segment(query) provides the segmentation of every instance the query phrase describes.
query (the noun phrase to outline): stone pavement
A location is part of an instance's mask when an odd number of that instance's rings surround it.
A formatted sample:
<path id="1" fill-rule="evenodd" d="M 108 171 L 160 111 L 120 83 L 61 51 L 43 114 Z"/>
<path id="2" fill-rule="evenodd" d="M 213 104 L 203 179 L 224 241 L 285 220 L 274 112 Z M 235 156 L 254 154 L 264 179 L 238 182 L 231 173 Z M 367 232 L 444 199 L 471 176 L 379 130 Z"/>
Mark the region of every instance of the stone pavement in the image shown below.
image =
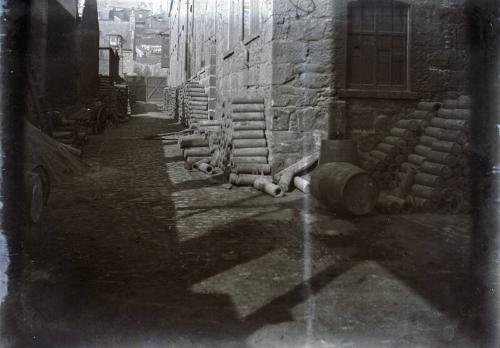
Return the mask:
<path id="1" fill-rule="evenodd" d="M 26 239 L 26 249 L 29 262 L 24 282 L 23 313 L 28 334 L 22 340 L 24 347 L 377 347 L 456 347 L 467 299 L 468 216 L 417 215 L 409 216 L 374 216 L 352 219 L 337 217 L 319 206 L 313 198 L 294 192 L 281 199 L 274 199 L 250 188 L 226 188 L 220 177 L 185 170 L 175 139 L 164 141 L 141 139 L 147 135 L 180 130 L 179 126 L 159 112 L 135 116 L 128 122 L 91 139 L 83 157 L 92 164 L 88 174 L 55 187 L 43 225 Z"/>

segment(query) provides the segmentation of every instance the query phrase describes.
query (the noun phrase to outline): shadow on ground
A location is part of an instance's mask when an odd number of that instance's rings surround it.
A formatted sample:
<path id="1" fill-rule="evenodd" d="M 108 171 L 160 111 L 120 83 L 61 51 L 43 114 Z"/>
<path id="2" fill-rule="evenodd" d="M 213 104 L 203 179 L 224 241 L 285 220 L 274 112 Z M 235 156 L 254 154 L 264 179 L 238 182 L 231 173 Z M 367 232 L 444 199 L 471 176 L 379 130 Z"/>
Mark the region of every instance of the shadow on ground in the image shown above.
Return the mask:
<path id="1" fill-rule="evenodd" d="M 324 234 L 334 219 L 321 208 L 304 209 L 302 199 L 273 203 L 273 217 L 262 214 L 228 223 L 224 221 L 201 235 L 181 242 L 176 225 L 177 213 L 172 199 L 159 192 L 178 192 L 215 185 L 204 180 L 187 181 L 174 185 L 164 169 L 165 155 L 161 144 L 155 141 L 113 142 L 113 136 L 131 135 L 146 135 L 159 131 L 174 131 L 179 128 L 167 119 L 142 117 L 110 132 L 111 137 L 96 138 L 87 151 L 113 170 L 101 177 L 89 176 L 69 182 L 56 189 L 45 223 L 37 230 L 32 230 L 25 243 L 27 263 L 21 289 L 22 306 L 8 311 L 17 313 L 17 318 L 23 325 L 23 331 L 10 333 L 14 347 L 69 347 L 198 346 L 244 347 L 246 339 L 256 331 L 268 325 L 294 321 L 291 309 L 319 291 L 345 272 L 366 260 L 376 261 L 430 302 L 437 309 L 457 318 L 463 318 L 467 286 L 464 275 L 464 260 L 439 233 L 430 233 L 428 228 L 403 219 L 387 224 L 383 218 L 373 217 L 353 221 L 354 229 L 348 233 Z M 335 254 L 338 261 L 313 275 L 309 281 L 290 285 L 290 290 L 271 300 L 246 318 L 242 318 L 229 295 L 220 293 L 199 293 L 192 290 L 194 284 L 283 248 L 300 261 L 303 250 L 303 213 L 313 213 L 317 210 L 323 221 L 311 223 L 313 260 Z M 297 211 L 293 221 L 280 221 L 275 213 L 285 209 Z M 214 207 L 232 209 L 212 201 Z M 247 289 L 250 295 L 260 289 Z"/>

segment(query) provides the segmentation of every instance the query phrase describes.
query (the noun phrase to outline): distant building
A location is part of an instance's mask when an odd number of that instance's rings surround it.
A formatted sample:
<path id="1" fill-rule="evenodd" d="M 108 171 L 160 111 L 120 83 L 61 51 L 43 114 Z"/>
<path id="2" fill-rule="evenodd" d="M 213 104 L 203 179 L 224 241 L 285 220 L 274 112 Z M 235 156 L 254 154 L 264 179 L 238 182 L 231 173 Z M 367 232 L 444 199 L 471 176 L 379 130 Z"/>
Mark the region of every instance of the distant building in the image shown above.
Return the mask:
<path id="1" fill-rule="evenodd" d="M 117 52 L 120 58 L 120 76 L 130 75 L 151 76 L 167 76 L 166 64 L 162 64 L 162 57 L 165 57 L 164 51 L 166 43 L 165 37 L 168 37 L 168 16 L 162 12 L 158 12 L 154 14 L 151 6 L 146 6 L 143 8 L 129 7 L 133 2 L 136 6 L 138 2 L 128 1 L 111 1 L 104 4 L 109 7 L 107 14 L 100 7 L 100 47 L 113 47 Z M 121 44 L 114 44 L 109 40 L 119 40 Z M 120 35 L 121 39 L 117 39 Z"/>

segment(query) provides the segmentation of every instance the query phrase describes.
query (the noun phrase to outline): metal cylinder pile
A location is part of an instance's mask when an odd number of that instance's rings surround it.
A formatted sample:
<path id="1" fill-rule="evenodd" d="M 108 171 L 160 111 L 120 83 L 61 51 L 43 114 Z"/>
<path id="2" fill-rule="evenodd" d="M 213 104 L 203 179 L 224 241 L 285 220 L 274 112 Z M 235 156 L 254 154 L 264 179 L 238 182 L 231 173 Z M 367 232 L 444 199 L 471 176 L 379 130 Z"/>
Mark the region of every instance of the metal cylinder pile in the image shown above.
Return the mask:
<path id="1" fill-rule="evenodd" d="M 438 211 L 442 213 L 451 213 L 468 212 L 470 208 L 470 197 L 467 189 L 470 170 L 468 160 L 469 124 L 471 100 L 466 96 L 462 96 L 455 100 L 446 100 L 442 103 L 428 102 L 419 103 L 417 109 L 396 123 L 396 127 L 391 129 L 390 134 L 369 155 L 363 154 L 363 167 L 369 171 L 385 192 L 380 195 L 378 205 L 382 210 L 389 213 L 426 212 Z"/>
<path id="2" fill-rule="evenodd" d="M 471 99 L 467 96 L 461 96 L 455 100 L 445 100 L 437 113 L 437 117 L 432 118 L 424 133 L 420 138 L 411 162 L 406 164 L 407 170 L 415 170 L 416 174 L 411 189 L 411 198 L 415 203 L 416 208 L 421 211 L 433 211 L 437 209 L 441 212 L 451 213 L 468 212 L 470 208 L 470 195 L 468 189 L 469 176 L 470 172 L 468 156 L 469 146 L 469 126 Z"/>
<path id="3" fill-rule="evenodd" d="M 418 142 L 418 137 L 423 134 L 424 130 L 429 124 L 430 120 L 435 116 L 439 107 L 439 103 L 431 102 L 420 102 L 416 110 L 397 121 L 394 127 L 390 129 L 389 134 L 376 147 L 376 148 L 368 153 L 361 153 L 361 167 L 370 173 L 381 189 L 386 190 L 393 189 L 399 185 L 401 169 L 404 162 L 412 161 L 412 153 Z"/>
<path id="4" fill-rule="evenodd" d="M 195 163 L 202 161 L 208 163 L 211 161 L 211 151 L 209 146 L 209 142 L 206 136 L 197 134 L 183 137 L 179 140 L 179 145 L 182 151 L 182 154 L 185 161 L 185 165 L 187 169 L 191 169 Z"/>
<path id="5" fill-rule="evenodd" d="M 178 120 L 179 119 L 178 110 L 178 92 L 177 88 L 173 87 L 166 87 L 164 90 L 164 103 L 163 107 L 167 114 L 173 116 L 174 120 Z"/>
<path id="6" fill-rule="evenodd" d="M 187 127 L 189 127 L 203 121 L 209 120 L 208 113 L 208 96 L 205 91 L 205 88 L 197 82 L 189 82 L 184 85 L 179 94 L 180 112 L 180 122 Z"/>
<path id="7" fill-rule="evenodd" d="M 244 97 L 240 98 L 234 98 L 231 103 L 229 116 L 225 120 L 224 144 L 225 144 L 230 175 L 230 182 L 237 185 L 253 185 L 254 181 L 260 177 L 270 175 L 271 169 L 268 160 L 269 153 L 265 134 L 266 126 L 264 111 L 264 98 L 259 98 Z"/>

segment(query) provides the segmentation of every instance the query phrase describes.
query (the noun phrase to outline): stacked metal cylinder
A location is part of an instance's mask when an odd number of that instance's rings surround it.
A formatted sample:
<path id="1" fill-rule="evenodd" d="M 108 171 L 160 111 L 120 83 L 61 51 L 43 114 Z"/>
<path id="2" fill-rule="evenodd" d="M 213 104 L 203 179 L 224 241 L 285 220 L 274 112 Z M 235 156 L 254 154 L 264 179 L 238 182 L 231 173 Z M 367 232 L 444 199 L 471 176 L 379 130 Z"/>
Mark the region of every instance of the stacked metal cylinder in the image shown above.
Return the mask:
<path id="1" fill-rule="evenodd" d="M 179 117 L 178 112 L 178 92 L 177 88 L 173 87 L 166 87 L 164 90 L 164 99 L 163 108 L 167 113 L 167 114 L 173 116 L 174 120 L 178 120 Z"/>
<path id="2" fill-rule="evenodd" d="M 205 88 L 196 82 L 188 82 L 185 87 L 186 109 L 186 125 L 189 126 L 199 123 L 200 121 L 204 121 L 208 120 L 208 96 L 205 91 Z"/>
<path id="3" fill-rule="evenodd" d="M 469 126 L 471 99 L 466 96 L 461 96 L 455 100 L 445 100 L 437 113 L 437 117 L 432 118 L 424 133 L 420 138 L 411 162 L 407 165 L 416 170 L 415 180 L 411 188 L 411 195 L 417 208 L 422 211 L 432 211 L 437 209 L 442 212 L 449 212 L 454 213 L 470 211 L 470 196 L 468 190 L 469 175 L 470 171 L 468 160 L 469 142 Z"/>
<path id="4" fill-rule="evenodd" d="M 231 173 L 230 178 L 231 183 L 238 185 L 253 185 L 254 180 L 260 177 L 271 173 L 271 169 L 268 160 L 269 153 L 265 134 L 266 126 L 264 111 L 264 98 L 244 98 L 234 98 L 231 103 L 230 121 L 226 125 L 231 136 L 230 141 L 229 164 Z"/>
<path id="5" fill-rule="evenodd" d="M 268 160 L 268 151 L 265 133 L 266 125 L 264 111 L 264 98 L 243 97 L 241 98 L 234 98 L 229 102 L 223 103 L 223 110 L 220 121 L 213 121 L 201 122 L 199 126 L 200 130 L 208 135 L 210 149 L 213 153 L 212 163 L 229 175 L 232 183 L 238 185 L 252 185 L 255 178 L 270 174 L 271 170 Z M 217 133 L 215 127 L 219 127 Z"/>
<path id="6" fill-rule="evenodd" d="M 417 145 L 419 136 L 424 132 L 430 121 L 436 114 L 439 104 L 432 102 L 420 102 L 416 110 L 397 121 L 394 127 L 390 129 L 389 134 L 377 145 L 375 149 L 367 153 L 360 153 L 362 168 L 371 173 L 380 188 L 386 190 L 392 189 L 398 186 L 401 178 L 401 170 L 403 163 L 407 162 L 411 160 L 414 147 Z"/>
<path id="7" fill-rule="evenodd" d="M 211 152 L 208 139 L 205 136 L 198 134 L 190 136 L 183 137 L 179 141 L 179 145 L 182 151 L 182 154 L 187 166 L 191 167 L 195 163 L 203 160 L 209 162 L 210 162 L 211 158 Z"/>
<path id="8" fill-rule="evenodd" d="M 264 111 L 264 98 L 234 98 L 224 111 L 220 120 L 206 120 L 198 119 L 196 123 L 192 122 L 191 127 L 195 134 L 191 136 L 183 137 L 179 143 L 183 152 L 183 156 L 188 166 L 199 161 L 209 162 L 229 175 L 231 183 L 238 185 L 253 185 L 254 180 L 265 176 L 269 178 L 271 167 L 268 161 L 268 148 L 265 134 L 266 126 Z M 188 92 L 196 91 L 196 89 L 186 90 Z"/>

